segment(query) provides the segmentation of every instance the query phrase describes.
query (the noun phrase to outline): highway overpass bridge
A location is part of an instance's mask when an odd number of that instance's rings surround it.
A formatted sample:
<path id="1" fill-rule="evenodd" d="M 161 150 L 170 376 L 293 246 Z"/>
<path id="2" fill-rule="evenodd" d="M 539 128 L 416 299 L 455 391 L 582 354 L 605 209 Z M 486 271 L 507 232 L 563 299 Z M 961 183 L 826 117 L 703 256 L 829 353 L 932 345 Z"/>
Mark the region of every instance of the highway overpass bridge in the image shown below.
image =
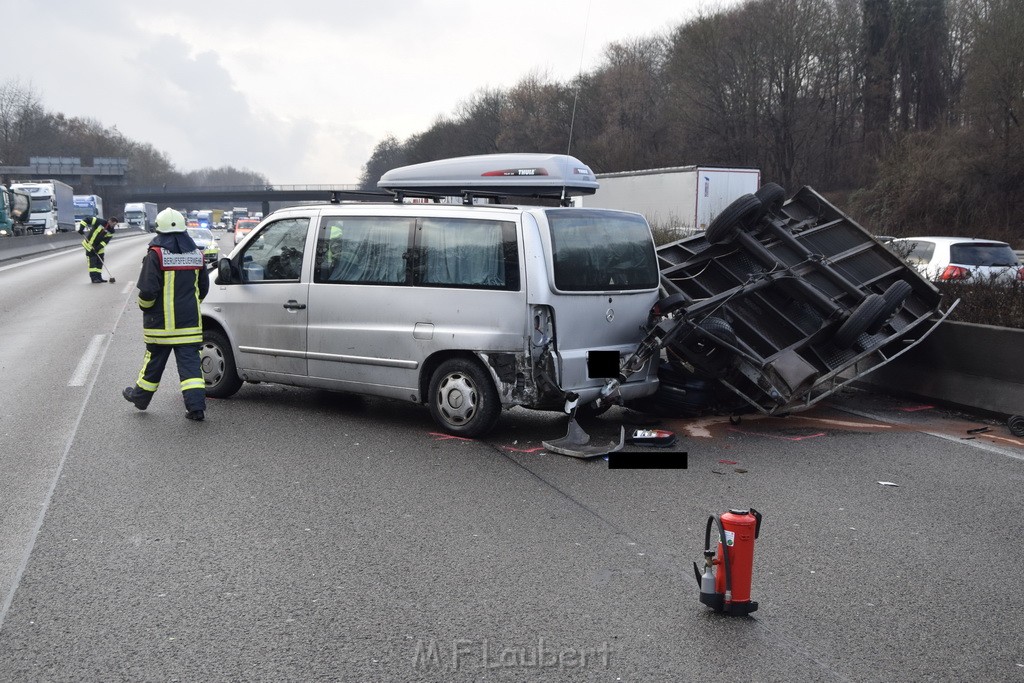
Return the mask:
<path id="1" fill-rule="evenodd" d="M 161 207 L 170 206 L 196 208 L 217 204 L 248 205 L 260 202 L 264 216 L 270 212 L 270 203 L 291 203 L 311 201 L 339 203 L 343 201 L 392 201 L 394 196 L 388 192 L 359 190 L 356 185 L 262 185 L 258 186 L 154 187 L 127 187 L 123 189 L 124 202 L 155 202 Z"/>

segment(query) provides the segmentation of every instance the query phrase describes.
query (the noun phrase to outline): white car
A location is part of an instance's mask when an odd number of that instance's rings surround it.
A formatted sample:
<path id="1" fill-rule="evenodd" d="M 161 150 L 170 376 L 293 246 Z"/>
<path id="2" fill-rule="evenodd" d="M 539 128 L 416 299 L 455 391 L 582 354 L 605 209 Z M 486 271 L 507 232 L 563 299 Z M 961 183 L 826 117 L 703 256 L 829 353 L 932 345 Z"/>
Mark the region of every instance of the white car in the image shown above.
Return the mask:
<path id="1" fill-rule="evenodd" d="M 1004 284 L 1014 281 L 1024 281 L 1024 269 L 1009 244 L 999 241 L 973 238 L 941 236 L 896 238 L 886 243 L 887 247 L 917 269 L 922 276 L 933 282 L 959 281 L 964 282 Z"/>

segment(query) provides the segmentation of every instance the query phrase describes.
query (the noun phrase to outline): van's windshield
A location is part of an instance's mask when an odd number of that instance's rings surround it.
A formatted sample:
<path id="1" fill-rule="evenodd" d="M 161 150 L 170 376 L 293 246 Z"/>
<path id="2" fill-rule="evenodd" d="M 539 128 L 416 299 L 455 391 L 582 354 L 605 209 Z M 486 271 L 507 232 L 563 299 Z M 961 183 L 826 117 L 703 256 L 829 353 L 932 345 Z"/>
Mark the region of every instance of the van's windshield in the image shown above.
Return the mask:
<path id="1" fill-rule="evenodd" d="M 656 288 L 659 283 L 659 272 L 650 227 L 640 215 L 589 209 L 562 209 L 547 210 L 553 254 L 555 287 L 561 291 L 643 290 Z"/>

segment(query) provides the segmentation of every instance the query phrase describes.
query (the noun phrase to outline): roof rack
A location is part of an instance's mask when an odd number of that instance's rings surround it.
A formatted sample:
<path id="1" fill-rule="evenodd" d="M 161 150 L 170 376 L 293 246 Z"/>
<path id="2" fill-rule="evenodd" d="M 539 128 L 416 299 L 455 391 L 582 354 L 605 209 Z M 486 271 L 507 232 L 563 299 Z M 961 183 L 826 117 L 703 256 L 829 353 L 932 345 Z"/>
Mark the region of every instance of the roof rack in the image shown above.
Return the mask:
<path id="1" fill-rule="evenodd" d="M 382 175 L 376 186 L 394 194 L 395 200 L 400 202 L 406 197 L 440 198 L 461 196 L 464 204 L 472 204 L 474 198 L 500 199 L 507 197 L 523 197 L 559 200 L 563 204 L 569 204 L 569 197 L 594 193 L 600 185 L 590 168 L 574 157 L 559 154 L 510 153 L 450 158 L 392 169 Z"/>

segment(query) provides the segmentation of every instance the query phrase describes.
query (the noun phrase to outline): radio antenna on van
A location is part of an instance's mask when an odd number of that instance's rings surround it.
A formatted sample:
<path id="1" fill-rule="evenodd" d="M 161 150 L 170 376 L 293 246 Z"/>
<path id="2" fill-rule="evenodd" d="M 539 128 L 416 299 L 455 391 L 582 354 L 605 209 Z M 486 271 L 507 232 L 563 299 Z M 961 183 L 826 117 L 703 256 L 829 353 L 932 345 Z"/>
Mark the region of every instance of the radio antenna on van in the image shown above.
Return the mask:
<path id="1" fill-rule="evenodd" d="M 578 70 L 576 87 L 574 95 L 574 101 L 571 115 L 569 132 L 568 136 L 565 166 L 563 170 L 563 178 L 568 178 L 568 160 L 570 156 L 576 111 L 581 87 L 581 80 L 587 35 L 589 26 L 589 18 L 592 3 L 588 1 L 588 7 L 584 25 L 583 40 L 581 46 L 581 53 Z M 564 182 L 563 184 L 560 204 L 564 206 L 567 204 L 566 185 Z"/>

